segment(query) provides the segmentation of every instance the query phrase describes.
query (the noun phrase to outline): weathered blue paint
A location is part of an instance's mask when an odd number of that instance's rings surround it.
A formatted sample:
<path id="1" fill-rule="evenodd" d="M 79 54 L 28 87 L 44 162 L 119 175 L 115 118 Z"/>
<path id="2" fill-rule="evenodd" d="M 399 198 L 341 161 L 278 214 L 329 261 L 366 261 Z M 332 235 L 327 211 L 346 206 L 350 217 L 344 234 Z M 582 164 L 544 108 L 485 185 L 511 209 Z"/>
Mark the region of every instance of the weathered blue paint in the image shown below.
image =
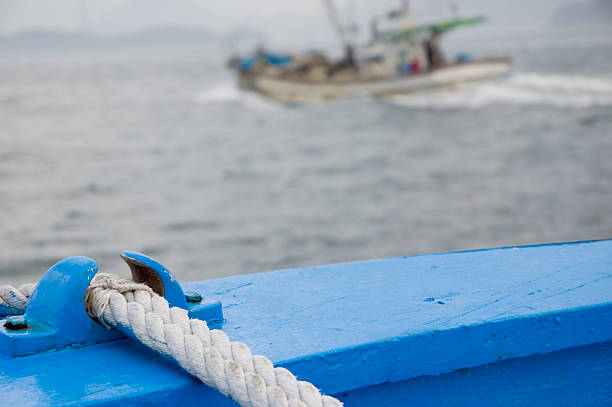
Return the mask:
<path id="1" fill-rule="evenodd" d="M 108 330 L 92 320 L 87 314 L 84 307 L 84 299 L 87 288 L 98 270 L 97 264 L 91 259 L 84 257 L 70 257 L 57 263 L 47 271 L 37 285 L 30 298 L 25 314 L 21 316 L 12 316 L 5 321 L 0 320 L 0 355 L 19 356 L 72 346 L 82 346 L 114 340 L 124 337 L 120 332 Z M 205 320 L 213 326 L 223 321 L 221 303 L 217 301 L 195 301 L 187 303 L 181 287 L 172 274 L 155 260 L 135 252 L 125 251 L 121 254 L 131 267 L 136 263 L 147 273 L 149 278 L 156 278 L 162 283 L 158 288 L 172 306 L 178 306 L 188 310 L 191 317 Z"/>
<path id="2" fill-rule="evenodd" d="M 3 317 L 15 315 L 15 314 L 12 308 L 9 307 L 2 304 L 0 304 L 0 318 L 4 318 Z"/>
<path id="3" fill-rule="evenodd" d="M 223 302 L 225 322 L 222 326 L 232 340 L 244 341 L 256 353 L 266 354 L 277 364 L 288 367 L 302 379 L 311 381 L 328 394 L 335 394 L 349 406 L 388 405 L 436 405 L 505 406 L 541 404 L 583 406 L 612 405 L 612 240 L 605 241 L 510 248 L 417 256 L 253 274 L 185 284 L 183 289 L 200 293 L 208 300 Z M 169 362 L 159 358 L 128 339 L 113 342 L 16 358 L 0 354 L 0 387 L 5 405 L 36 405 L 81 404 L 101 406 L 128 405 L 179 405 L 193 403 L 220 406 L 235 405 L 186 375 Z"/>

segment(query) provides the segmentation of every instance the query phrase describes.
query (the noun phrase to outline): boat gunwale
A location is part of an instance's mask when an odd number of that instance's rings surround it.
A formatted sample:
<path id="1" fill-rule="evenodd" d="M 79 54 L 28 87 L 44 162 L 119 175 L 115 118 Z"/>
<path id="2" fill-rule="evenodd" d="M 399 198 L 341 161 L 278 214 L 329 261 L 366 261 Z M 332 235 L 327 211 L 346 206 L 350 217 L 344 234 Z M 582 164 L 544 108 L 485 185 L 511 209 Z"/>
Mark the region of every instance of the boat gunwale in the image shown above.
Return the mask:
<path id="1" fill-rule="evenodd" d="M 315 81 L 296 78 L 287 78 L 280 76 L 275 76 L 243 71 L 239 72 L 240 79 L 252 84 L 257 80 L 273 81 L 286 84 L 295 84 L 315 86 L 345 85 L 393 82 L 393 81 L 420 78 L 450 69 L 458 67 L 472 67 L 480 65 L 507 65 L 509 69 L 513 63 L 510 57 L 493 57 L 475 60 L 467 62 L 457 62 L 446 64 L 431 70 L 425 70 L 414 73 L 402 75 L 388 76 L 381 76 L 368 78 L 354 79 L 347 79 L 320 81 Z"/>

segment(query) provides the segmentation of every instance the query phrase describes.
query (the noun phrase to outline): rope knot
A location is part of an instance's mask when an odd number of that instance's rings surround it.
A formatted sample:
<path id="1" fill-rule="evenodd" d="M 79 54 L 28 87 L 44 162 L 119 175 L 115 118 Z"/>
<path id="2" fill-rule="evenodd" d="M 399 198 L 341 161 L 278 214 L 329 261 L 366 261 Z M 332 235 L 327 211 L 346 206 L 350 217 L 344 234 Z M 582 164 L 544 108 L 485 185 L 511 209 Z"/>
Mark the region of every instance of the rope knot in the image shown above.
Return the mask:
<path id="1" fill-rule="evenodd" d="M 130 280 L 123 279 L 111 274 L 105 273 L 98 273 L 91 282 L 85 294 L 85 306 L 87 314 L 93 319 L 111 330 L 112 326 L 106 322 L 105 314 L 111 300 L 112 295 L 117 293 L 123 296 L 128 293 L 133 293 L 137 291 L 146 291 L 151 297 L 155 294 L 151 288 L 144 284 L 137 283 Z"/>
<path id="2" fill-rule="evenodd" d="M 153 291 L 149 286 L 129 280 L 123 279 L 111 274 L 105 273 L 98 273 L 91 282 L 88 290 L 110 290 L 117 291 L 122 294 L 132 291 L 137 291 L 142 290 L 146 291 L 152 295 Z"/>

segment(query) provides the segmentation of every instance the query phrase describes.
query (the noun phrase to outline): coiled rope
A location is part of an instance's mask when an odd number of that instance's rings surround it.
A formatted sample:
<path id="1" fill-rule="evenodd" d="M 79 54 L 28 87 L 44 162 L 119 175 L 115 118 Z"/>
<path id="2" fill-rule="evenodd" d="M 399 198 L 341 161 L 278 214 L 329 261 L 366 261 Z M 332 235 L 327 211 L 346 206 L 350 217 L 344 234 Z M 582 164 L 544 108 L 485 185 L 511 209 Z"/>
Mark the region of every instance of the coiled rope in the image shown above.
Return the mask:
<path id="1" fill-rule="evenodd" d="M 330 396 L 321 395 L 318 389 L 309 382 L 300 381 L 287 369 L 273 366 L 272 362 L 264 356 L 252 354 L 248 346 L 240 342 L 231 342 L 223 331 L 209 329 L 205 321 L 189 318 L 186 310 L 169 306 L 168 302 L 147 286 L 109 274 L 99 273 L 93 280 L 86 292 L 85 307 L 90 317 L 109 328 L 115 328 L 136 339 L 151 349 L 175 361 L 186 371 L 244 407 L 338 407 L 343 405 L 340 401 Z M 3 295 L 7 287 L 0 287 L 1 300 L 6 301 Z"/>
<path id="2" fill-rule="evenodd" d="M 0 286 L 0 305 L 6 307 L 8 315 L 20 315 L 24 313 L 31 295 L 36 285 L 31 283 L 25 283 L 16 288 L 10 285 L 6 285 Z"/>

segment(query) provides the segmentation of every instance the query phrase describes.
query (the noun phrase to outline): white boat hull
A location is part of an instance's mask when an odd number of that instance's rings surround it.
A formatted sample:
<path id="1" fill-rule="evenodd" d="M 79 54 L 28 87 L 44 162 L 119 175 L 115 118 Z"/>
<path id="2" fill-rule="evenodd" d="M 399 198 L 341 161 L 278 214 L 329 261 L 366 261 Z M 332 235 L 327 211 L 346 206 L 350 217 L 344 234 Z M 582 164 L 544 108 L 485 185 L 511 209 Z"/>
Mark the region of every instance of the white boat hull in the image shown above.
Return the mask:
<path id="1" fill-rule="evenodd" d="M 267 96 L 281 101 L 295 102 L 322 101 L 343 98 L 352 98 L 366 96 L 382 97 L 415 92 L 442 87 L 451 87 L 465 83 L 489 79 L 507 74 L 510 70 L 510 61 L 506 59 L 496 59 L 449 65 L 430 72 L 387 78 L 353 81 L 343 81 L 311 82 L 269 77 L 258 75 L 246 75 L 242 77 L 242 84 Z"/>

